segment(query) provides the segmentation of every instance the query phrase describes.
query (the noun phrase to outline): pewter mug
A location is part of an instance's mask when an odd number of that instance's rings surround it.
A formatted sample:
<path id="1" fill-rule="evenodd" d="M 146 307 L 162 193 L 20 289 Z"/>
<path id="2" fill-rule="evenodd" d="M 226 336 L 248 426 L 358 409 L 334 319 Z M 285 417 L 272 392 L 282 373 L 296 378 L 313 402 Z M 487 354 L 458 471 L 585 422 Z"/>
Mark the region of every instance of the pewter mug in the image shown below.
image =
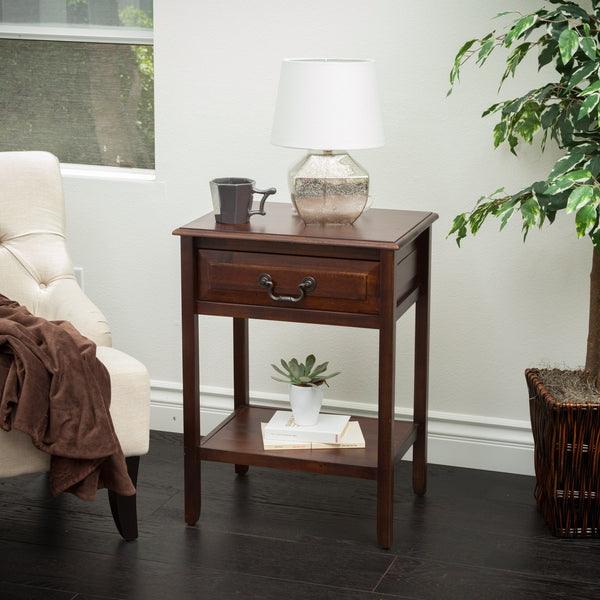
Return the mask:
<path id="1" fill-rule="evenodd" d="M 256 214 L 265 215 L 264 205 L 268 196 L 276 193 L 276 188 L 261 190 L 254 188 L 255 181 L 251 179 L 227 177 L 228 178 L 218 178 L 210 181 L 210 185 L 216 223 L 239 224 L 248 223 L 251 216 Z M 263 194 L 258 210 L 251 210 L 254 193 Z"/>

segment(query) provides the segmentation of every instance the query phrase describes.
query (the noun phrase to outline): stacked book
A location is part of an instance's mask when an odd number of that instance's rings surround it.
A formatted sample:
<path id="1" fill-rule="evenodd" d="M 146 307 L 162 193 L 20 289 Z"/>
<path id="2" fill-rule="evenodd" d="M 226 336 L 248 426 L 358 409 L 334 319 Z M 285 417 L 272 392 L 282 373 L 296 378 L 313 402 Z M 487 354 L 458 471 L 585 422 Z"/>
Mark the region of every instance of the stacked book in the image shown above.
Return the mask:
<path id="1" fill-rule="evenodd" d="M 264 449 L 268 450 L 281 449 L 314 449 L 337 448 L 365 448 L 365 441 L 358 421 L 350 421 L 349 415 L 320 414 L 317 424 L 312 426 L 300 426 L 295 422 L 292 411 L 276 411 L 268 423 L 261 423 Z"/>

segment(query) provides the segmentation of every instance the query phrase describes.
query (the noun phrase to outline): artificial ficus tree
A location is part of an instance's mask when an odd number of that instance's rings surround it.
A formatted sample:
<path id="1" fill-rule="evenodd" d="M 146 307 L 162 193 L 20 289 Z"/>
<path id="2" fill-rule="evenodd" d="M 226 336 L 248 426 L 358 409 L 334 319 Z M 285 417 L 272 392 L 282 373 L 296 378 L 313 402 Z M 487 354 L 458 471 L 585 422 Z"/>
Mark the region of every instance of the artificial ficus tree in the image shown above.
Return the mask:
<path id="1" fill-rule="evenodd" d="M 587 10 L 578 3 L 569 1 L 547 0 L 548 5 L 530 14 L 502 13 L 497 17 L 513 14 L 517 16 L 502 32 L 492 31 L 483 37 L 467 41 L 458 52 L 450 74 L 451 90 L 458 81 L 462 66 L 470 59 L 482 67 L 492 52 L 502 48 L 507 52 L 506 67 L 501 77 L 501 85 L 509 77 L 514 77 L 520 64 L 529 55 L 536 55 L 538 68 L 552 73 L 551 81 L 518 97 L 499 102 L 488 108 L 481 116 L 497 115 L 499 119 L 493 130 L 494 147 L 507 143 L 514 155 L 520 142 L 532 143 L 539 138 L 542 153 L 550 138 L 564 152 L 544 181 L 537 181 L 515 193 L 509 194 L 502 188 L 489 195 L 481 197 L 471 212 L 463 213 L 455 217 L 450 234 L 455 235 L 458 245 L 469 233 L 476 234 L 489 216 L 499 218 L 501 230 L 513 216 L 520 215 L 524 240 L 532 228 L 552 224 L 560 211 L 574 215 L 575 233 L 591 241 L 593 255 L 590 288 L 590 315 L 585 369 L 596 382 L 600 382 L 600 37 L 600 0 L 590 0 Z"/>

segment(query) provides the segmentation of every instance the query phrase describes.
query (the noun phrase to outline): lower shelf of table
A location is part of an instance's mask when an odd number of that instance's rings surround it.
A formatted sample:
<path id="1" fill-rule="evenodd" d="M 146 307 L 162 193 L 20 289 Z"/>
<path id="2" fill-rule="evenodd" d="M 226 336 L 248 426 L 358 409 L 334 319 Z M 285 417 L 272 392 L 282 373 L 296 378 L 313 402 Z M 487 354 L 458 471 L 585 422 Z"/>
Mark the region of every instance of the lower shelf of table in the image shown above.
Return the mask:
<path id="1" fill-rule="evenodd" d="M 200 460 L 205 460 L 245 465 L 263 466 L 284 469 L 373 479 L 377 479 L 377 418 L 352 417 L 352 420 L 358 420 L 366 442 L 365 448 L 348 448 L 288 450 L 264 450 L 261 433 L 261 424 L 269 421 L 275 409 L 255 406 L 245 406 L 233 412 L 229 417 L 202 440 L 198 450 Z M 416 438 L 418 426 L 408 421 L 395 421 L 392 454 L 394 461 L 399 460 L 413 444 Z"/>

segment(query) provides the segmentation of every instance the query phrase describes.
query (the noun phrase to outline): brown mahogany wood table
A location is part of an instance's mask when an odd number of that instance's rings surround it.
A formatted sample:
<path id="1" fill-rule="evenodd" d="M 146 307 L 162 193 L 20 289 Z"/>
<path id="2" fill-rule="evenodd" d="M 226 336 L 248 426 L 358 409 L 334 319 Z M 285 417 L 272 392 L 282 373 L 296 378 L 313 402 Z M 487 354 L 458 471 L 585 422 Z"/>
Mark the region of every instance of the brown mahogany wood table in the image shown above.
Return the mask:
<path id="1" fill-rule="evenodd" d="M 380 209 L 367 210 L 353 225 L 304 225 L 289 204 L 270 203 L 266 216 L 256 216 L 246 225 L 217 224 L 212 213 L 173 231 L 180 237 L 181 249 L 185 495 L 185 521 L 192 526 L 199 519 L 201 503 L 201 460 L 233 463 L 238 474 L 245 473 L 251 465 L 364 478 L 377 481 L 377 534 L 380 547 L 390 548 L 393 529 L 393 465 L 413 446 L 413 490 L 421 496 L 426 490 L 426 465 L 431 225 L 438 218 L 435 213 Z M 379 335 L 378 415 L 374 418 L 358 418 L 367 444 L 363 449 L 263 450 L 260 423 L 268 421 L 274 410 L 249 403 L 248 318 L 378 329 Z M 198 314 L 233 317 L 234 412 L 203 439 L 200 434 Z M 412 421 L 394 420 L 396 320 L 415 303 L 414 411 Z"/>

